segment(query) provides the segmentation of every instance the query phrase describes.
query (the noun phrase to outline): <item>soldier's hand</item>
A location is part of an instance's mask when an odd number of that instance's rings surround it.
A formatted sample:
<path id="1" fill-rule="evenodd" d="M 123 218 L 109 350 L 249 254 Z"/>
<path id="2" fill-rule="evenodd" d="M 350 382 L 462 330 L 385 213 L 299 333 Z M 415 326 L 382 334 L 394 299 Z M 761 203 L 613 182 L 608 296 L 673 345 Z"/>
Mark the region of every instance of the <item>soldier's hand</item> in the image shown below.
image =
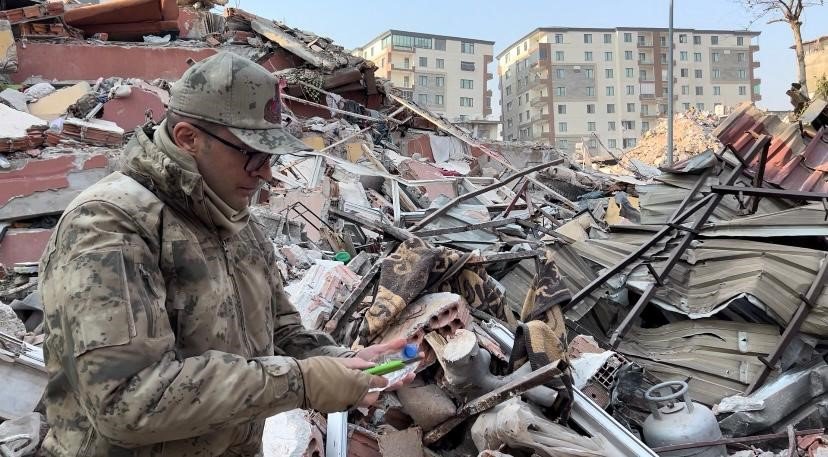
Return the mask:
<path id="1" fill-rule="evenodd" d="M 357 406 L 360 407 L 369 407 L 374 405 L 377 401 L 382 391 L 377 391 L 371 392 L 370 390 L 360 401 Z M 379 388 L 384 388 L 388 385 L 388 381 L 386 378 L 379 376 L 372 376 L 370 383 L 370 389 Z"/>

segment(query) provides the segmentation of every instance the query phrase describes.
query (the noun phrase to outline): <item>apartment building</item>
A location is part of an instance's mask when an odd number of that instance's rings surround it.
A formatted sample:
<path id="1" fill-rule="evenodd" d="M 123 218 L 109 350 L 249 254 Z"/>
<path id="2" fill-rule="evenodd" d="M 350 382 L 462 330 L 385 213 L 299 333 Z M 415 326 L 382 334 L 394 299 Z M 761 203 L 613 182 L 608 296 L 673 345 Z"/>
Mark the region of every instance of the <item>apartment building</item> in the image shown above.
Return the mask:
<path id="1" fill-rule="evenodd" d="M 810 96 L 813 97 L 817 87 L 819 79 L 823 77 L 828 77 L 828 36 L 823 36 L 814 40 L 804 42 L 803 46 L 805 54 L 805 61 L 807 84 Z"/>
<path id="2" fill-rule="evenodd" d="M 483 120 L 492 113 L 491 106 L 492 93 L 488 85 L 493 76 L 487 69 L 493 58 L 493 41 L 393 30 L 387 30 L 353 53 L 375 63 L 378 68 L 376 75 L 390 80 L 397 88 L 402 88 L 406 97 L 454 122 L 460 122 L 473 125 L 475 120 Z M 487 127 L 486 132 L 493 130 Z"/>
<path id="3" fill-rule="evenodd" d="M 626 149 L 636 145 L 641 134 L 653 127 L 667 112 L 668 64 L 667 28 L 538 28 L 509 46 L 497 56 L 504 140 L 524 140 L 545 141 L 571 153 L 578 142 L 594 150 L 599 139 L 610 149 Z M 753 75 L 759 64 L 753 57 L 758 48 L 752 41 L 760 33 L 749 31 L 674 29 L 674 108 L 676 112 L 693 108 L 724 114 L 743 101 L 760 100 L 760 80 Z"/>

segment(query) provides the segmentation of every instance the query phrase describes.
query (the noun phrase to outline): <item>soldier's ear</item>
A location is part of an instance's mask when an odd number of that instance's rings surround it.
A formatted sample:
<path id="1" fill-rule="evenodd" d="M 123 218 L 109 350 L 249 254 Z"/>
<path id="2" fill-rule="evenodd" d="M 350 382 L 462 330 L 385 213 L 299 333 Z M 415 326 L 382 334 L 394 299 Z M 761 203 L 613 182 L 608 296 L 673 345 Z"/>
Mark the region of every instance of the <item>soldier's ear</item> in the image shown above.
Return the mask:
<path id="1" fill-rule="evenodd" d="M 200 141 L 197 129 L 191 124 L 187 122 L 178 122 L 173 128 L 171 136 L 176 145 L 183 151 L 194 156 L 199 152 L 198 142 Z"/>

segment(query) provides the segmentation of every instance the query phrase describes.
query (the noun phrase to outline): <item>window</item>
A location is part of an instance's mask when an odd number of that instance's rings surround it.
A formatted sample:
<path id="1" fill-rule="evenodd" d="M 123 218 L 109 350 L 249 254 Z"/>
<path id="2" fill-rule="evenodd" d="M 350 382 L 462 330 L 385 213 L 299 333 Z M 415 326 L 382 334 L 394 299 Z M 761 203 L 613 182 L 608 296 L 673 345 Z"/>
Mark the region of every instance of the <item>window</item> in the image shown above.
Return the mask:
<path id="1" fill-rule="evenodd" d="M 473 80 L 469 79 L 462 79 L 460 80 L 461 84 L 461 88 L 464 89 L 473 89 Z"/>
<path id="2" fill-rule="evenodd" d="M 613 59 L 613 54 L 611 51 L 608 51 L 604 52 L 604 60 L 607 61 L 612 61 Z"/>
<path id="3" fill-rule="evenodd" d="M 374 56 L 374 52 L 375 48 L 373 45 L 370 49 L 370 57 L 373 57 Z"/>
<path id="4" fill-rule="evenodd" d="M 507 102 L 507 107 L 506 111 L 509 112 L 512 110 L 513 102 L 509 101 L 511 102 Z"/>
<path id="5" fill-rule="evenodd" d="M 689 77 L 689 69 L 685 68 L 681 68 L 680 71 L 680 77 Z"/>
<path id="6" fill-rule="evenodd" d="M 518 99 L 518 106 L 521 106 L 522 104 L 522 100 L 523 100 L 522 96 L 519 96 Z"/>
<path id="7" fill-rule="evenodd" d="M 700 102 L 696 104 L 696 106 L 697 110 L 702 111 L 704 111 L 705 107 L 704 103 Z"/>
<path id="8" fill-rule="evenodd" d="M 427 67 L 427 57 L 419 57 L 419 66 L 422 67 Z"/>
<path id="9" fill-rule="evenodd" d="M 642 45 L 646 45 L 646 40 L 644 35 L 638 35 L 637 40 L 638 38 L 638 44 L 644 46 Z"/>
<path id="10" fill-rule="evenodd" d="M 685 34 L 680 34 L 679 37 L 679 43 L 687 43 L 687 35 Z"/>
<path id="11" fill-rule="evenodd" d="M 418 82 L 419 86 L 423 87 L 427 87 L 428 85 L 428 76 L 422 75 L 418 77 L 420 78 L 419 79 Z"/>
<path id="12" fill-rule="evenodd" d="M 419 48 L 430 49 L 432 48 L 432 38 L 415 37 L 414 42 L 415 47 Z"/>
<path id="13" fill-rule="evenodd" d="M 444 87 L 445 85 L 445 77 L 441 76 L 437 76 L 436 78 L 435 76 L 435 85 L 438 87 Z"/>
<path id="14" fill-rule="evenodd" d="M 388 46 L 391 42 L 391 36 L 385 36 L 381 41 L 381 49 L 384 49 L 388 47 Z"/>
<path id="15" fill-rule="evenodd" d="M 473 98 L 469 97 L 460 97 L 460 106 L 463 107 L 473 107 Z"/>
<path id="16" fill-rule="evenodd" d="M 508 119 L 507 122 L 507 128 L 511 129 L 513 126 L 513 121 L 512 119 Z"/>
<path id="17" fill-rule="evenodd" d="M 667 40 L 665 36 L 661 36 L 660 39 L 660 46 L 662 47 L 666 47 L 667 45 Z"/>
<path id="18" fill-rule="evenodd" d="M 634 77 L 634 69 L 632 68 L 625 68 L 625 77 L 632 78 Z"/>
<path id="19" fill-rule="evenodd" d="M 743 52 L 739 52 L 736 54 L 737 58 L 737 62 L 741 63 L 745 62 L 745 53 Z"/>
<path id="20" fill-rule="evenodd" d="M 525 118 L 526 116 L 527 121 L 530 120 L 530 112 L 528 109 L 525 113 Z"/>
<path id="21" fill-rule="evenodd" d="M 427 105 L 428 103 L 428 94 L 419 94 L 418 97 L 418 103 L 421 105 Z"/>
<path id="22" fill-rule="evenodd" d="M 474 43 L 470 42 L 461 42 L 461 53 L 468 54 L 474 54 Z"/>
<path id="23" fill-rule="evenodd" d="M 627 120 L 628 121 L 622 121 L 622 129 L 630 130 L 634 130 L 635 128 L 635 121 L 631 121 Z"/>
<path id="24" fill-rule="evenodd" d="M 632 113 L 636 112 L 635 103 L 627 103 L 626 108 L 627 106 L 627 112 Z"/>
<path id="25" fill-rule="evenodd" d="M 605 69 L 605 76 L 607 79 L 611 79 L 614 78 L 614 74 L 613 69 L 609 68 L 607 69 Z"/>
<path id="26" fill-rule="evenodd" d="M 410 86 L 410 80 L 409 76 L 404 76 L 403 81 L 403 85 L 404 87 L 409 88 Z"/>
<path id="27" fill-rule="evenodd" d="M 607 96 L 614 96 L 614 86 L 606 86 L 605 92 Z"/>
<path id="28" fill-rule="evenodd" d="M 583 39 L 584 43 L 587 44 L 591 44 L 592 42 L 592 34 L 584 34 Z"/>
<path id="29" fill-rule="evenodd" d="M 609 33 L 605 33 L 603 36 L 603 42 L 606 44 L 611 44 L 612 42 L 612 34 Z"/>
<path id="30" fill-rule="evenodd" d="M 523 112 L 519 113 L 519 123 L 522 123 L 523 121 L 523 113 L 521 113 Z"/>
<path id="31" fill-rule="evenodd" d="M 617 140 L 615 139 L 608 139 L 607 144 L 609 148 L 617 148 Z"/>
<path id="32" fill-rule="evenodd" d="M 402 97 L 408 100 L 414 101 L 413 100 L 413 91 L 402 91 Z"/>
<path id="33" fill-rule="evenodd" d="M 567 123 L 565 122 L 559 122 L 558 125 L 558 132 L 567 132 L 568 128 Z"/>
<path id="34" fill-rule="evenodd" d="M 683 109 L 686 111 L 690 109 L 690 103 L 683 103 Z"/>
<path id="35" fill-rule="evenodd" d="M 650 130 L 649 122 L 647 121 L 642 121 L 642 132 L 646 132 Z"/>
<path id="36" fill-rule="evenodd" d="M 721 76 L 720 69 L 716 68 L 715 68 L 713 69 L 712 70 L 712 78 L 715 79 L 720 79 L 720 74 Z"/>
<path id="37" fill-rule="evenodd" d="M 381 61 L 381 63 L 380 67 L 385 67 L 385 58 L 382 58 Z"/>
<path id="38" fill-rule="evenodd" d="M 523 96 L 525 97 L 525 102 L 528 103 L 529 101 L 529 93 L 527 93 Z"/>
<path id="39" fill-rule="evenodd" d="M 556 74 L 556 77 L 559 79 L 563 79 L 565 76 L 565 69 L 561 68 L 559 68 L 555 70 Z"/>
<path id="40" fill-rule="evenodd" d="M 650 79 L 647 76 L 647 71 L 645 70 L 640 70 L 639 73 L 639 79 L 643 81 L 646 81 Z"/>
<path id="41" fill-rule="evenodd" d="M 698 52 L 694 53 L 694 62 L 702 62 L 702 54 Z"/>
<path id="42" fill-rule="evenodd" d="M 698 69 L 694 70 L 694 77 L 698 79 L 704 78 L 703 77 L 703 72 L 701 69 Z"/>
<path id="43" fill-rule="evenodd" d="M 592 131 L 596 131 L 596 122 L 588 122 L 587 125 L 587 131 L 594 132 Z"/>
<path id="44" fill-rule="evenodd" d="M 557 105 L 557 110 L 558 114 L 566 114 L 566 105 L 562 104 L 558 104 L 560 105 Z"/>
<path id="45" fill-rule="evenodd" d="M 700 96 L 704 95 L 702 86 L 696 86 L 695 89 L 695 94 L 696 96 Z"/>
<path id="46" fill-rule="evenodd" d="M 523 46 L 523 51 L 527 51 L 528 47 L 528 41 L 524 41 Z"/>
<path id="47" fill-rule="evenodd" d="M 626 50 L 628 51 L 624 51 L 624 56 L 625 60 L 633 60 L 633 51 Z"/>
<path id="48" fill-rule="evenodd" d="M 564 57 L 564 51 L 555 51 L 555 60 L 557 61 L 561 61 L 565 60 Z"/>
<path id="49" fill-rule="evenodd" d="M 446 40 L 444 39 L 435 38 L 434 41 L 434 49 L 437 50 L 445 51 L 446 49 Z"/>
<path id="50" fill-rule="evenodd" d="M 590 51 L 585 51 L 584 54 L 584 60 L 587 61 L 592 61 L 593 59 L 593 53 Z"/>
<path id="51" fill-rule="evenodd" d="M 566 88 L 564 87 L 556 87 L 556 95 L 559 96 L 565 96 L 566 94 Z"/>
<path id="52" fill-rule="evenodd" d="M 505 91 L 507 96 L 510 95 L 511 95 L 512 91 L 511 85 L 510 85 L 506 87 Z"/>
<path id="53" fill-rule="evenodd" d="M 636 146 L 637 142 L 636 138 L 624 138 L 623 141 L 623 148 L 631 148 Z"/>
<path id="54" fill-rule="evenodd" d="M 746 95 L 746 86 L 739 86 L 738 93 L 743 96 Z"/>
<path id="55" fill-rule="evenodd" d="M 588 79 L 594 79 L 594 70 L 592 69 L 586 69 L 585 72 L 585 77 Z"/>
<path id="56" fill-rule="evenodd" d="M 509 79 L 511 74 L 511 70 L 506 70 L 506 72 L 504 74 L 504 79 Z M 440 60 L 439 58 L 438 60 Z"/>
<path id="57" fill-rule="evenodd" d="M 641 114 L 646 116 L 647 115 L 649 114 L 649 106 L 647 105 L 642 104 L 641 107 Z"/>
<path id="58" fill-rule="evenodd" d="M 461 61 L 460 64 L 460 69 L 463 71 L 475 71 L 475 63 L 473 62 Z"/>
<path id="59" fill-rule="evenodd" d="M 693 36 L 693 44 L 696 45 L 701 45 L 701 36 Z"/>
<path id="60" fill-rule="evenodd" d="M 608 124 L 608 131 L 616 131 L 616 122 L 614 121 L 609 121 Z"/>
<path id="61" fill-rule="evenodd" d="M 721 57 L 719 52 L 714 52 L 710 55 L 712 56 L 712 61 L 715 62 L 719 62 Z"/>
<path id="62" fill-rule="evenodd" d="M 632 33 L 624 33 L 624 42 L 627 43 L 632 43 Z"/>
<path id="63" fill-rule="evenodd" d="M 615 113 L 615 108 L 614 104 L 607 104 L 607 113 L 610 114 Z"/>
<path id="64" fill-rule="evenodd" d="M 393 47 L 397 48 L 401 48 L 410 49 L 414 47 L 414 37 L 405 35 L 392 35 L 392 41 Z"/>
<path id="65" fill-rule="evenodd" d="M 721 87 L 719 86 L 713 86 L 713 95 L 716 96 L 720 96 L 721 94 Z"/>
<path id="66" fill-rule="evenodd" d="M 586 110 L 587 114 L 594 114 L 595 112 L 595 105 L 593 104 L 587 104 L 586 106 Z"/>
<path id="67" fill-rule="evenodd" d="M 684 95 L 689 95 L 689 85 L 685 85 L 681 86 L 681 94 Z"/>
<path id="68" fill-rule="evenodd" d="M 437 59 L 436 60 L 436 68 L 440 69 L 444 69 L 445 65 L 445 63 L 444 59 L 439 58 Z"/>
<path id="69" fill-rule="evenodd" d="M 594 87 L 590 86 L 587 86 L 586 89 L 586 95 L 589 97 L 593 97 L 595 96 Z"/>
<path id="70" fill-rule="evenodd" d="M 626 95 L 635 95 L 635 86 L 633 85 L 626 85 Z"/>
<path id="71" fill-rule="evenodd" d="M 680 61 L 687 61 L 688 59 L 688 52 L 686 51 L 680 51 Z"/>
<path id="72" fill-rule="evenodd" d="M 667 64 L 667 56 L 665 53 L 661 53 L 660 56 L 660 62 L 663 64 Z"/>
<path id="73" fill-rule="evenodd" d="M 737 70 L 737 79 L 738 79 L 742 80 L 747 79 L 746 74 L 746 70 L 740 69 L 742 70 Z"/>
<path id="74" fill-rule="evenodd" d="M 639 59 L 638 59 L 640 63 L 644 63 L 647 62 L 646 54 L 644 53 L 639 53 Z"/>
<path id="75" fill-rule="evenodd" d="M 559 33 L 555 34 L 555 43 L 558 44 L 562 44 L 563 42 L 563 34 Z"/>
<path id="76" fill-rule="evenodd" d="M 569 141 L 566 139 L 558 139 L 557 142 L 558 148 L 561 149 L 568 149 Z"/>
<path id="77" fill-rule="evenodd" d="M 719 43 L 719 37 L 715 35 L 713 35 L 710 37 L 711 45 L 718 45 Z"/>
<path id="78" fill-rule="evenodd" d="M 739 36 L 738 38 L 737 36 L 737 46 L 743 46 L 744 44 L 744 37 Z"/>
<path id="79" fill-rule="evenodd" d="M 410 68 L 410 59 L 407 57 L 405 57 L 403 63 L 403 68 L 407 69 Z"/>

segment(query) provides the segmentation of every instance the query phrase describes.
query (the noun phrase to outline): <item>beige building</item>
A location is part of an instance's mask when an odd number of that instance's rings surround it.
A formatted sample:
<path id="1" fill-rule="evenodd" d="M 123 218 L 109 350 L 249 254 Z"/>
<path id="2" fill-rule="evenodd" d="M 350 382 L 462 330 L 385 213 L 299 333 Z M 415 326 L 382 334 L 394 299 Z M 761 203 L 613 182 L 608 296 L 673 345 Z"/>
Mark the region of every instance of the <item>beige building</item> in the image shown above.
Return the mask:
<path id="1" fill-rule="evenodd" d="M 828 77 L 828 36 L 824 36 L 817 39 L 803 43 L 805 55 L 806 76 L 807 80 L 807 87 L 812 97 L 817 87 L 817 81 L 823 76 Z"/>
<path id="2" fill-rule="evenodd" d="M 442 115 L 452 122 L 472 123 L 476 120 L 483 120 L 492 113 L 491 106 L 492 91 L 487 86 L 494 76 L 486 69 L 493 60 L 493 42 L 474 39 L 392 30 L 383 33 L 362 47 L 354 50 L 355 54 L 376 63 L 378 69 L 375 75 L 388 79 L 398 88 L 403 89 L 405 96 L 432 111 Z M 486 133 L 492 129 L 485 128 Z"/>
<path id="3" fill-rule="evenodd" d="M 524 139 L 549 142 L 566 151 L 573 152 L 577 143 L 584 142 L 591 150 L 597 147 L 596 134 L 606 148 L 623 149 L 635 146 L 642 132 L 654 127 L 667 110 L 668 53 L 666 29 L 648 28 L 538 28 L 509 46 L 498 57 L 504 141 Z M 758 48 L 751 41 L 759 32 L 708 30 L 674 29 L 674 96 L 676 113 L 693 108 L 714 112 L 726 113 L 741 102 L 760 100 L 760 80 L 754 77 L 754 70 L 760 65 L 753 57 Z"/>

